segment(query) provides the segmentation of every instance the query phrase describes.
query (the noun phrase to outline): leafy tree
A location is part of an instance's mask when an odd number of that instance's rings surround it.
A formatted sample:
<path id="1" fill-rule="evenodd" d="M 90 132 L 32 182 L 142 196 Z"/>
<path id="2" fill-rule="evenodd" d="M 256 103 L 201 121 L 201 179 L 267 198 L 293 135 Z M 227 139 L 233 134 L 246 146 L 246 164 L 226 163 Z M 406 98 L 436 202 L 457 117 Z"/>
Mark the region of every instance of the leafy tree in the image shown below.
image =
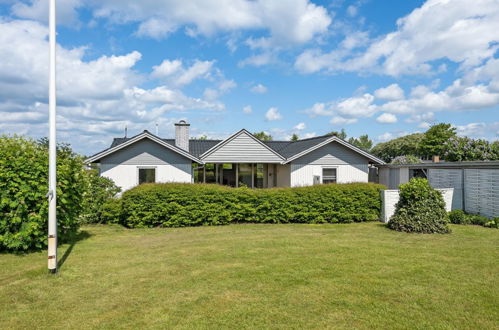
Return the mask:
<path id="1" fill-rule="evenodd" d="M 195 138 L 197 137 L 192 138 L 195 140 L 207 140 L 207 136 L 206 135 L 202 135 L 202 136 Z"/>
<path id="2" fill-rule="evenodd" d="M 47 140 L 36 141 L 26 138 L 15 136 L 0 136 L 0 251 L 24 251 L 46 247 L 47 241 L 47 229 L 48 205 L 46 196 L 48 188 L 48 155 Z M 82 211 L 83 197 L 86 185 L 84 177 L 85 173 L 82 158 L 73 152 L 68 145 L 59 145 L 57 152 L 57 192 L 58 202 L 57 209 L 58 237 L 61 242 L 68 241 L 79 228 L 78 217 Z"/>
<path id="3" fill-rule="evenodd" d="M 420 144 L 424 136 L 424 133 L 415 133 L 401 137 L 382 143 L 378 144 L 372 148 L 371 153 L 372 153 L 387 162 L 389 162 L 395 157 L 404 155 L 409 156 L 409 155 L 418 156 L 420 155 Z"/>
<path id="4" fill-rule="evenodd" d="M 453 136 L 444 145 L 444 154 L 443 156 L 446 161 L 468 161 L 491 160 L 499 160 L 499 149 L 494 144 L 482 139 L 471 139 L 467 137 L 461 137 Z"/>
<path id="5" fill-rule="evenodd" d="M 363 135 L 362 134 L 359 138 L 355 138 L 351 137 L 348 141 L 348 142 L 357 147 L 366 151 L 370 151 L 372 147 L 373 143 L 374 142 L 370 139 L 369 138 L 367 134 Z"/>
<path id="6" fill-rule="evenodd" d="M 441 123 L 429 128 L 425 133 L 423 138 L 420 143 L 420 151 L 422 155 L 428 158 L 434 155 L 444 156 L 445 147 L 445 143 L 452 137 L 456 136 L 456 130 L 451 124 Z"/>
<path id="7" fill-rule="evenodd" d="M 299 136 L 297 134 L 293 134 L 290 140 L 291 141 L 298 141 L 299 140 Z"/>
<path id="8" fill-rule="evenodd" d="M 338 138 L 345 140 L 347 136 L 346 132 L 344 128 L 342 128 L 340 132 L 334 131 L 331 132 L 326 134 L 327 135 L 340 137 Z"/>
<path id="9" fill-rule="evenodd" d="M 259 139 L 263 141 L 272 141 L 273 139 L 271 135 L 266 133 L 267 132 L 262 131 L 261 132 L 253 133 L 254 136 Z"/>
<path id="10" fill-rule="evenodd" d="M 417 164 L 423 162 L 419 158 L 413 155 L 409 155 L 405 156 L 398 156 L 392 159 L 391 164 Z"/>
<path id="11" fill-rule="evenodd" d="M 103 211 L 103 207 L 107 202 L 118 194 L 121 190 L 111 179 L 100 176 L 95 168 L 85 172 L 86 189 L 83 200 L 83 211 L 80 217 L 80 223 L 101 223 L 105 222 L 102 215 Z"/>

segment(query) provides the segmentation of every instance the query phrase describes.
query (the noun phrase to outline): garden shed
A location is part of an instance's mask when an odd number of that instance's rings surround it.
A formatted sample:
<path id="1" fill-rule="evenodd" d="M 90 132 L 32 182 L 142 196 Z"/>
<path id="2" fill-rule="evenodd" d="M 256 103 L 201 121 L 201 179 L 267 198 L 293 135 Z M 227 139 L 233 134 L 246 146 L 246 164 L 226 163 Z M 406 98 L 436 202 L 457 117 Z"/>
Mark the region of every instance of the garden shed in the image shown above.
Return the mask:
<path id="1" fill-rule="evenodd" d="M 420 177 L 427 178 L 433 188 L 454 188 L 452 204 L 452 209 L 460 209 L 472 214 L 479 214 L 490 218 L 499 216 L 499 161 L 474 161 L 472 162 L 427 162 L 416 164 L 390 164 L 378 165 L 379 169 L 379 182 L 391 189 L 397 189 L 400 184 L 408 182 L 412 177 Z"/>

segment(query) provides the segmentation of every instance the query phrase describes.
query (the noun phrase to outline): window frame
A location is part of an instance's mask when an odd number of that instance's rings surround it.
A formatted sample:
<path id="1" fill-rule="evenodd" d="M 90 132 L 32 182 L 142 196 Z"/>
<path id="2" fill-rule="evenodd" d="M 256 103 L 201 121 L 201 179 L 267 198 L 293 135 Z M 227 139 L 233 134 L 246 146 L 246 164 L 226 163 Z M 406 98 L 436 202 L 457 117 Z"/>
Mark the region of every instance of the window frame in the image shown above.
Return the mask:
<path id="1" fill-rule="evenodd" d="M 321 169 L 321 184 L 323 184 L 338 183 L 338 177 L 339 173 L 338 166 L 322 166 Z M 324 171 L 326 169 L 334 169 L 335 171 L 335 181 L 333 182 L 329 182 L 325 183 L 324 180 L 325 180 Z M 326 178 L 329 178 L 331 176 L 326 176 Z M 325 179 L 328 180 L 330 179 Z"/>
<path id="2" fill-rule="evenodd" d="M 152 183 L 157 183 L 157 166 L 137 166 L 136 173 L 136 180 L 137 186 L 141 184 L 140 181 L 140 170 L 143 169 L 154 169 L 154 182 Z"/>

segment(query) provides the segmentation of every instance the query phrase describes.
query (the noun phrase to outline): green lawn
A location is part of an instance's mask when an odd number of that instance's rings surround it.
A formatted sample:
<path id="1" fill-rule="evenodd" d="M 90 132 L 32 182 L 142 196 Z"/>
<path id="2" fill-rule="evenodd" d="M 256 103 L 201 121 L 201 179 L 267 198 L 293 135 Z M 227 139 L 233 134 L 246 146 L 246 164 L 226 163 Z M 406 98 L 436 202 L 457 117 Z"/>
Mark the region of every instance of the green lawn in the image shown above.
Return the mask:
<path id="1" fill-rule="evenodd" d="M 379 223 L 358 224 L 310 225 L 241 225 L 172 229 L 127 229 L 109 226 L 94 226 L 82 228 L 86 237 L 75 244 L 56 276 L 46 274 L 46 252 L 21 256 L 0 254 L 0 328 L 163 328 L 167 327 L 188 328 L 471 328 L 499 328 L 499 230 L 470 226 L 453 226 L 451 235 L 423 235 L 392 232 Z M 66 245 L 60 248 L 60 257 L 70 246 Z"/>

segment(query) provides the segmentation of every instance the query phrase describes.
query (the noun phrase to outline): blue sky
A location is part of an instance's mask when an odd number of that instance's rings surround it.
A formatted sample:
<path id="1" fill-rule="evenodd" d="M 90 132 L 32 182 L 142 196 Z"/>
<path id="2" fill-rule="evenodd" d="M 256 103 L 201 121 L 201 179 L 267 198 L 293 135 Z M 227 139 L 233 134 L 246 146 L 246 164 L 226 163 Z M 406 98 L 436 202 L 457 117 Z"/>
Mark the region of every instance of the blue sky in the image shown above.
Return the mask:
<path id="1" fill-rule="evenodd" d="M 184 118 L 191 123 L 192 135 L 223 138 L 242 128 L 252 131 L 266 131 L 278 139 L 288 139 L 294 132 L 304 139 L 344 128 L 350 137 L 368 134 L 376 142 L 427 129 L 432 123 L 451 122 L 460 134 L 492 140 L 499 139 L 499 2 L 495 0 L 468 1 L 464 0 L 397 1 L 349 0 L 323 1 L 297 0 L 194 0 L 190 1 L 170 0 L 58 0 L 58 135 L 60 140 L 71 143 L 77 152 L 92 154 L 109 145 L 113 137 L 122 136 L 126 125 L 131 136 L 145 129 L 154 132 L 157 123 L 161 137 L 173 137 L 173 123 Z M 47 75 L 48 71 L 47 0 L 0 1 L 0 134 L 23 134 L 37 138 L 47 135 Z"/>

